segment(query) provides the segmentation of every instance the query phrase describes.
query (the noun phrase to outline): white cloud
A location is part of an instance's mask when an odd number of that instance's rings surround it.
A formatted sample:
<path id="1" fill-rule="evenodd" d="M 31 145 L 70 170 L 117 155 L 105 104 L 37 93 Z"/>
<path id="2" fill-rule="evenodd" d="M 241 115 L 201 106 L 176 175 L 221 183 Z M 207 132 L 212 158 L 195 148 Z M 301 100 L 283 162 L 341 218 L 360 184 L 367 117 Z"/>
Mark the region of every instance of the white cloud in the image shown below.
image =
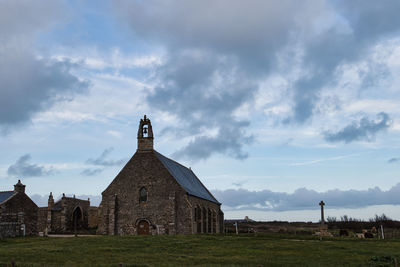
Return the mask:
<path id="1" fill-rule="evenodd" d="M 352 154 L 348 155 L 338 156 L 334 157 L 326 158 L 317 159 L 309 161 L 301 162 L 292 163 L 289 165 L 294 166 L 299 166 L 310 165 L 327 161 L 333 161 L 346 159 L 346 158 L 359 156 L 359 154 Z"/>
<path id="2" fill-rule="evenodd" d="M 108 133 L 108 134 L 116 138 L 120 138 L 122 137 L 122 133 L 118 131 L 110 130 L 106 132 Z"/>
<path id="3" fill-rule="evenodd" d="M 111 68 L 114 72 L 125 69 L 138 68 L 152 68 L 162 64 L 162 55 L 158 54 L 150 54 L 146 55 L 129 53 L 124 53 L 118 48 L 114 48 L 110 50 L 102 51 L 95 47 L 87 47 L 83 46 L 78 50 L 65 47 L 58 47 L 53 53 L 55 54 L 51 57 L 61 61 L 67 59 L 74 63 L 82 64 L 84 67 L 90 70 L 99 70 L 104 71 Z"/>

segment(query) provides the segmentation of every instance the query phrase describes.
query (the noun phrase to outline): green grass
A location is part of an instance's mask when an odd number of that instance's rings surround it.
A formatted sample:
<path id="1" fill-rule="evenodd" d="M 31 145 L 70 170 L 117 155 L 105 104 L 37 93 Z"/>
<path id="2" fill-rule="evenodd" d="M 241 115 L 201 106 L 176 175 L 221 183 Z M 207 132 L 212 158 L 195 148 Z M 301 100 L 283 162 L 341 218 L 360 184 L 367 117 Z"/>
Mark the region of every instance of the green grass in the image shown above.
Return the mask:
<path id="1" fill-rule="evenodd" d="M 270 235 L 199 235 L 177 236 L 134 236 L 120 237 L 108 236 L 65 238 L 51 238 L 37 237 L 5 239 L 0 240 L 0 266 L 10 266 L 11 259 L 15 260 L 16 266 L 117 266 L 121 264 L 125 266 L 191 266 L 195 265 L 210 266 L 351 266 L 394 266 L 394 258 L 400 263 L 400 240 L 364 240 L 333 238 L 324 238 L 321 242 L 318 238 L 310 236 Z"/>

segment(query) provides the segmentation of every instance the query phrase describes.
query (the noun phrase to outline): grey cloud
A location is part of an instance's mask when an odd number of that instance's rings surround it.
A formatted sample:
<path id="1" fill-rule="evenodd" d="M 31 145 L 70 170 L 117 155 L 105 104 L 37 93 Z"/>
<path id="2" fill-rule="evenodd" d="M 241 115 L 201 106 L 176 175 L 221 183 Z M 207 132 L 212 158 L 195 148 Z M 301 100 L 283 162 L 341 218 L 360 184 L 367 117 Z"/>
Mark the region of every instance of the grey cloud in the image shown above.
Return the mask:
<path id="1" fill-rule="evenodd" d="M 89 176 L 94 176 L 101 173 L 104 170 L 100 168 L 95 168 L 97 169 L 84 169 L 81 173 L 82 175 Z"/>
<path id="2" fill-rule="evenodd" d="M 238 187 L 242 187 L 246 182 L 247 184 L 248 180 L 244 180 L 242 181 L 237 182 L 231 184 Z"/>
<path id="3" fill-rule="evenodd" d="M 167 43 L 169 48 L 176 51 L 182 48 L 190 48 L 212 50 L 222 54 L 238 55 L 241 60 L 253 66 L 261 62 L 264 68 L 268 61 L 273 53 L 267 51 L 276 52 L 280 45 L 288 40 L 292 26 L 296 27 L 297 9 L 292 0 L 283 0 L 278 3 L 270 1 L 255 0 L 251 1 L 206 1 L 197 2 L 180 0 L 176 1 L 167 1 L 155 0 L 146 2 L 132 1 L 120 1 L 117 7 L 118 15 L 127 18 L 136 33 L 156 42 Z M 311 1 L 305 1 L 303 11 L 311 6 Z"/>
<path id="4" fill-rule="evenodd" d="M 399 205 L 400 203 L 398 196 L 400 192 L 400 183 L 385 192 L 377 187 L 366 190 L 331 190 L 324 192 L 319 192 L 303 188 L 297 189 L 293 194 L 278 192 L 273 192 L 269 190 L 255 191 L 251 191 L 243 189 L 233 190 L 235 189 L 222 190 L 216 190 L 212 191 L 213 195 L 226 207 L 237 209 L 257 209 L 275 211 L 310 209 L 315 209 L 319 208 L 318 203 L 322 200 L 326 203 L 326 207 L 333 208 L 356 208 L 374 205 Z"/>
<path id="5" fill-rule="evenodd" d="M 89 85 L 88 81 L 82 81 L 70 72 L 76 66 L 67 61 L 56 61 L 38 57 L 33 49 L 35 43 L 36 35 L 43 31 L 47 30 L 58 22 L 63 20 L 63 6 L 61 2 L 47 1 L 32 2 L 28 1 L 1 1 L 0 6 L 0 59 L 0 113 L 0 125 L 4 130 L 12 126 L 26 122 L 36 113 L 52 106 L 55 102 L 71 98 L 74 94 L 85 92 Z M 21 17 L 21 10 L 25 10 L 23 15 Z"/>
<path id="6" fill-rule="evenodd" d="M 305 40 L 304 47 L 305 56 L 304 57 L 305 67 L 311 71 L 311 75 L 298 81 L 294 88 L 295 94 L 295 100 L 293 120 L 302 123 L 312 116 L 314 112 L 315 104 L 319 97 L 318 94 L 321 88 L 334 82 L 334 70 L 343 63 L 350 63 L 358 60 L 368 52 L 368 49 L 372 47 L 375 43 L 383 38 L 389 38 L 400 32 L 400 18 L 394 10 L 400 9 L 400 2 L 395 0 L 385 0 L 378 3 L 374 1 L 352 1 L 340 0 L 332 3 L 337 13 L 345 20 L 346 25 L 337 25 L 312 39 Z M 379 74 L 375 72 L 364 76 L 364 84 L 370 82 L 372 75 L 374 80 L 387 76 L 386 72 Z"/>
<path id="7" fill-rule="evenodd" d="M 147 99 L 152 108 L 172 113 L 179 118 L 178 126 L 173 128 L 183 136 L 194 135 L 195 137 L 187 146 L 177 151 L 175 154 L 197 158 L 206 158 L 217 152 L 232 155 L 237 158 L 245 158 L 244 145 L 250 140 L 246 134 L 247 120 L 238 120 L 233 113 L 245 103 L 251 105 L 260 83 L 266 77 L 272 73 L 281 71 L 278 63 L 285 51 L 299 50 L 301 57 L 300 67 L 305 74 L 291 84 L 289 89 L 293 98 L 292 115 L 285 119 L 285 123 L 305 123 L 317 112 L 322 112 L 316 108 L 320 100 L 320 92 L 322 88 L 335 84 L 335 70 L 343 64 L 357 62 L 379 41 L 398 33 L 400 21 L 394 10 L 398 10 L 400 3 L 396 0 L 384 0 L 378 8 L 374 1 L 357 2 L 343 1 L 328 2 L 313 0 L 303 1 L 300 10 L 297 1 L 287 0 L 277 2 L 259 0 L 243 1 L 220 0 L 216 1 L 120 1 L 116 8 L 118 17 L 128 21 L 136 35 L 157 46 L 162 45 L 166 50 L 166 59 L 163 66 L 156 70 L 155 78 L 157 86 Z M 297 64 L 296 58 L 286 55 L 288 67 Z M 215 127 L 218 134 L 211 137 L 207 135 L 207 129 Z M 385 74 L 374 70 L 374 80 Z M 370 74 L 364 74 L 365 82 L 370 84 Z M 336 18 L 330 26 L 325 17 Z M 237 131 L 230 131 L 229 125 L 233 125 Z M 230 71 L 235 73 L 226 75 Z M 371 21 L 377 24 L 371 25 Z"/>
<path id="8" fill-rule="evenodd" d="M 53 173 L 53 171 L 54 170 L 45 168 L 45 167 L 34 164 L 28 163 L 31 159 L 31 154 L 27 154 L 22 156 L 17 160 L 17 162 L 12 165 L 8 168 L 7 173 L 9 175 L 23 177 L 36 177 L 49 175 Z"/>
<path id="9" fill-rule="evenodd" d="M 342 142 L 349 143 L 354 141 L 363 140 L 370 141 L 377 133 L 386 129 L 390 127 L 391 121 L 389 115 L 383 112 L 377 114 L 378 120 L 374 121 L 375 120 L 370 120 L 366 117 L 363 117 L 360 121 L 352 123 L 341 130 L 337 132 L 325 132 L 324 135 L 325 140 L 329 142 Z"/>
<path id="10" fill-rule="evenodd" d="M 88 82 L 82 81 L 70 73 L 72 66 L 69 62 L 54 62 L 42 59 L 42 60 L 35 59 L 30 53 L 22 52 L 20 55 L 18 51 L 5 51 L 4 55 L 0 50 L 0 55 L 3 59 L 0 63 L 0 125 L 7 126 L 13 125 L 27 121 L 37 112 L 48 108 L 56 102 L 72 96 L 76 93 L 83 93 L 88 87 Z"/>
<path id="11" fill-rule="evenodd" d="M 253 138 L 251 137 L 235 136 L 234 138 L 235 133 L 232 133 L 232 135 L 224 134 L 219 134 L 218 137 L 211 137 L 201 136 L 196 138 L 185 147 L 182 149 L 175 152 L 174 156 L 178 158 L 186 157 L 193 160 L 201 159 L 205 159 L 209 157 L 216 151 L 230 155 L 237 159 L 243 159 L 247 158 L 248 154 L 243 152 L 241 148 L 244 142 L 239 139 L 243 138 L 248 140 L 248 144 L 252 142 Z M 222 132 L 225 129 L 221 128 Z"/>
<path id="12" fill-rule="evenodd" d="M 99 157 L 94 159 L 89 159 L 85 162 L 88 164 L 99 166 L 107 167 L 112 166 L 117 166 L 121 165 L 127 161 L 126 159 L 114 160 L 108 160 L 106 159 L 108 156 L 113 150 L 113 148 L 111 147 L 106 149 L 105 149 Z M 92 170 L 91 174 L 93 171 L 98 173 L 100 172 L 98 168 L 97 170 Z M 91 172 L 86 172 L 89 173 Z"/>
<path id="13" fill-rule="evenodd" d="M 179 121 L 174 128 L 178 134 L 195 136 L 189 144 L 175 152 L 175 156 L 195 159 L 205 159 L 215 153 L 223 153 L 239 159 L 247 158 L 247 154 L 244 150 L 244 145 L 251 143 L 253 138 L 245 133 L 250 121 L 236 118 L 233 113 L 242 105 L 251 102 L 258 87 L 257 80 L 273 65 L 276 58 L 275 54 L 288 39 L 290 35 L 289 25 L 296 25 L 295 7 L 288 1 L 282 1 L 278 4 L 267 1 L 213 1 L 199 2 L 177 1 L 153 1 L 139 2 L 123 1 L 118 10 L 129 22 L 135 32 L 147 39 L 167 45 L 168 51 L 166 63 L 155 72 L 158 84 L 153 93 L 148 96 L 147 100 L 152 107 L 178 115 Z M 209 137 L 209 131 L 214 131 L 217 133 Z"/>
<path id="14" fill-rule="evenodd" d="M 400 162 L 400 157 L 396 158 L 392 158 L 388 160 L 388 163 L 395 163 Z"/>
<path id="15" fill-rule="evenodd" d="M 0 1 L 0 40 L 5 41 L 13 41 L 19 39 L 24 39 L 27 41 L 35 34 L 43 30 L 45 30 L 53 26 L 58 22 L 64 20 L 66 17 L 66 12 L 67 8 L 62 1 L 42 0 L 33 2 L 25 0 L 17 0 L 13 1 Z M 24 11 L 22 16 L 20 11 Z"/>
<path id="16" fill-rule="evenodd" d="M 195 137 L 188 145 L 175 153 L 175 157 L 187 157 L 194 160 L 207 158 L 216 152 L 227 154 L 239 159 L 244 159 L 247 155 L 243 150 L 243 145 L 252 142 L 252 137 L 247 135 L 244 130 L 249 125 L 249 121 L 236 119 L 233 115 L 234 111 L 243 104 L 252 100 L 253 83 L 232 67 L 230 58 L 219 58 L 213 53 L 205 53 L 201 51 L 187 51 L 175 55 L 168 64 L 158 69 L 159 76 L 163 81 L 155 90 L 153 94 L 149 94 L 147 98 L 150 105 L 167 112 L 178 115 L 180 120 L 169 130 L 173 129 L 181 134 L 194 135 Z"/>

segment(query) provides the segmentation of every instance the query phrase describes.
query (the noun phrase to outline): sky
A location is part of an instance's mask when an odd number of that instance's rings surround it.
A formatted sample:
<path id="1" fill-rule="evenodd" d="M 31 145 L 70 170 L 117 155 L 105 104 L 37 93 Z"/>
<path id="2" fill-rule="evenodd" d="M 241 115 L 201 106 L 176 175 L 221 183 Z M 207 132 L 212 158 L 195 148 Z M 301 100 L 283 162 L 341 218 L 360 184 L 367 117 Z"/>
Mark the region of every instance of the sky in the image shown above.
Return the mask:
<path id="1" fill-rule="evenodd" d="M 400 220 L 400 21 L 398 0 L 307 0 L 303 1 L 227 0 L 186 1 L 182 0 L 104 1 L 0 0 L 0 190 L 11 190 L 19 178 L 26 186 L 26 191 L 39 206 L 46 205 L 49 192 L 59 198 L 63 193 L 91 199 L 92 206 L 101 202 L 101 194 L 136 151 L 136 135 L 140 120 L 146 113 L 153 125 L 155 150 L 191 168 L 220 202 L 226 218 L 242 218 L 246 215 L 257 220 L 319 221 L 319 201 L 325 200 L 326 216 L 339 217 L 343 215 L 366 219 L 382 213 L 391 218 Z"/>

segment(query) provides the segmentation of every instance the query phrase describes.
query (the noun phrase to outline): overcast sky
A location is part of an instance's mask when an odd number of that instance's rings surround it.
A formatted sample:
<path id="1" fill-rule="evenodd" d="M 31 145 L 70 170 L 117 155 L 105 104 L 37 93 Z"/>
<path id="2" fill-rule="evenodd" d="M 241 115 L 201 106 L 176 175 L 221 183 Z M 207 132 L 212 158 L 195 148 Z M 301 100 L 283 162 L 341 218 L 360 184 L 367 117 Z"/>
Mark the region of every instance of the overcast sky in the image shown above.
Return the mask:
<path id="1" fill-rule="evenodd" d="M 125 1 L 46 1 L 0 0 L 0 190 L 10 190 L 19 178 L 27 187 L 27 191 L 39 205 L 44 204 L 50 191 L 57 197 L 63 193 L 92 198 L 92 204 L 99 204 L 101 194 L 136 150 L 136 134 L 140 119 L 145 114 L 151 119 L 155 138 L 155 149 L 191 168 L 222 204 L 227 218 L 244 217 L 247 213 L 257 219 L 318 220 L 318 202 L 323 199 L 332 213 L 368 218 L 383 209 L 389 217 L 400 219 L 400 21 L 398 0 L 310 0 L 300 1 L 233 0 L 171 1 L 167 0 Z"/>

